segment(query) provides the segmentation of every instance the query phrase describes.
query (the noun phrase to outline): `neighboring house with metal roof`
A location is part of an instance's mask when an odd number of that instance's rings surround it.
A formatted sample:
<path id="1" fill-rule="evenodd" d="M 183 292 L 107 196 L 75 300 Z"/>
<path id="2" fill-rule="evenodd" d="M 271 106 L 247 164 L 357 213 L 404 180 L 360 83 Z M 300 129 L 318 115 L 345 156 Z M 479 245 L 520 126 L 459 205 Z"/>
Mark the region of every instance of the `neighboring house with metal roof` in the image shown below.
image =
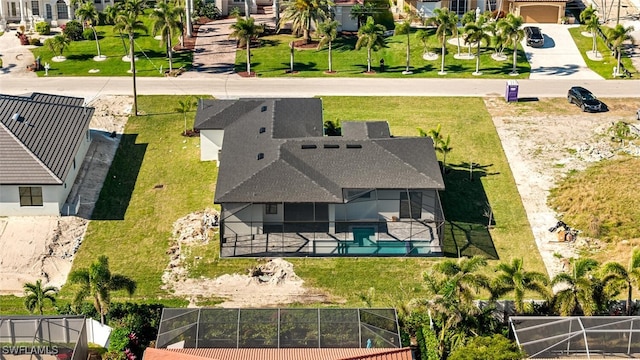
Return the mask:
<path id="1" fill-rule="evenodd" d="M 28 96 L 18 96 L 0 95 L 0 216 L 23 215 L 60 215 L 91 142 L 89 125 L 94 112 L 94 108 L 83 106 L 85 100 L 81 98 L 35 93 Z"/>
<path id="2" fill-rule="evenodd" d="M 428 256 L 442 254 L 442 229 L 444 218 L 438 193 L 445 188 L 431 138 L 424 137 L 392 137 L 386 121 L 342 122 L 342 137 L 323 136 L 322 103 L 320 99 L 248 99 L 244 100 L 208 100 L 200 103 L 195 126 L 202 136 L 201 159 L 219 159 L 219 170 L 214 202 L 221 205 L 221 256 Z M 206 131 L 216 131 L 215 136 L 209 136 Z"/>

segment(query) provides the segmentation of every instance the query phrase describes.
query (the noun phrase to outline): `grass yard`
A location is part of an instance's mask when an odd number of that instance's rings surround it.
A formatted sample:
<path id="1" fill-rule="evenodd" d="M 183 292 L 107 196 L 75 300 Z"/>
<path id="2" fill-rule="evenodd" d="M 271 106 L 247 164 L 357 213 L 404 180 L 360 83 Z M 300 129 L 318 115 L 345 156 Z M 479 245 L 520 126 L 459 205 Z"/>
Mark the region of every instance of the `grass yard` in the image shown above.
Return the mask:
<path id="1" fill-rule="evenodd" d="M 519 46 L 517 68 L 521 75 L 513 77 L 507 74 L 512 70 L 512 54 L 510 50 L 504 51 L 508 57 L 506 61 L 496 61 L 491 58 L 493 48 L 481 47 L 480 71 L 484 74 L 480 76 L 471 75 L 475 71 L 476 59 L 468 60 L 453 59 L 458 50 L 457 46 L 448 44 L 445 60 L 445 70 L 449 73 L 444 76 L 438 74 L 441 64 L 441 58 L 428 62 L 421 57 L 425 50 L 422 43 L 417 40 L 414 31 L 411 36 L 411 67 L 414 75 L 401 75 L 406 68 L 406 35 L 392 36 L 387 38 L 388 47 L 372 53 L 372 68 L 377 74 L 363 74 L 367 69 L 367 48 L 355 50 L 356 36 L 340 36 L 333 44 L 333 69 L 337 74 L 324 74 L 328 69 L 328 51 L 326 47 L 322 50 L 308 49 L 294 51 L 294 74 L 284 74 L 290 68 L 290 49 L 288 44 L 295 39 L 293 36 L 280 34 L 261 37 L 261 45 L 251 50 L 252 59 L 251 69 L 261 77 L 277 77 L 281 76 L 304 77 L 366 77 L 409 78 L 413 77 L 428 78 L 446 77 L 455 78 L 528 78 L 531 68 Z M 236 57 L 236 72 L 246 71 L 246 50 L 238 49 Z M 441 54 L 441 46 L 433 33 L 428 43 L 429 51 Z M 379 72 L 379 62 L 382 57 L 385 63 L 385 72 Z M 468 52 L 468 48 L 462 43 L 461 52 Z M 470 50 L 475 54 L 476 48 Z"/>
<path id="2" fill-rule="evenodd" d="M 447 252 L 456 254 L 456 245 L 451 242 L 450 229 L 454 228 L 458 235 L 472 227 L 475 236 L 487 221 L 482 214 L 488 201 L 495 211 L 495 227 L 491 232 L 495 246 L 484 237 L 472 236 L 473 243 L 461 242 L 458 236 L 460 250 L 463 254 L 493 257 L 497 254 L 501 260 L 508 261 L 513 257 L 523 257 L 528 270 L 546 272 L 536 246 L 517 190 L 493 124 L 481 98 L 365 97 L 323 97 L 324 119 L 329 120 L 352 120 L 385 119 L 390 122 L 392 134 L 400 136 L 417 136 L 417 126 L 427 130 L 442 124 L 443 135 L 451 134 L 454 151 L 447 156 L 451 171 L 445 177 L 447 190 L 441 195 L 446 216 L 454 225 L 447 224 Z M 367 292 L 370 287 L 377 289 L 374 301 L 377 305 L 390 305 L 419 295 L 422 281 L 422 272 L 428 269 L 435 259 L 415 258 L 295 258 L 290 260 L 296 267 L 296 271 L 308 284 L 326 291 L 339 299 L 346 299 L 346 306 L 361 306 L 358 294 Z M 252 265 L 253 260 L 243 259 L 228 259 L 220 260 L 217 256 L 219 246 L 215 243 L 192 252 L 205 258 L 201 260 L 190 259 L 191 275 L 213 277 L 233 271 L 243 271 Z M 474 181 L 469 181 L 468 162 L 477 163 L 473 176 Z M 488 275 L 493 274 L 493 266 L 485 270 Z M 475 131 L 468 131 L 471 126 Z"/>
<path id="3" fill-rule="evenodd" d="M 582 32 L 587 32 L 585 25 L 579 27 L 575 27 L 568 29 L 571 35 L 587 65 L 590 69 L 597 73 L 605 79 L 613 79 L 613 67 L 617 66 L 617 60 L 611 53 L 604 42 L 600 37 L 596 37 L 597 51 L 602 55 L 603 59 L 602 61 L 594 61 L 589 59 L 586 54 L 587 51 L 591 51 L 593 47 L 593 38 L 584 36 L 583 37 Z M 637 71 L 634 67 L 630 59 L 623 54 L 621 61 L 625 68 L 633 74 Z M 627 77 L 618 77 L 618 79 L 623 79 Z M 604 32 L 607 27 L 603 27 Z"/>
<path id="4" fill-rule="evenodd" d="M 122 57 L 128 54 L 129 39 L 127 34 L 123 34 L 122 39 L 118 31 L 114 32 L 112 25 L 96 26 L 99 39 L 101 54 L 108 56 L 105 61 L 96 62 L 92 58 L 98 54 L 95 40 L 72 41 L 63 54 L 68 60 L 61 62 L 54 62 L 50 59 L 56 55 L 46 45 L 32 49 L 35 58 L 40 56 L 42 65 L 47 61 L 50 65 L 49 76 L 131 76 L 127 72 L 130 68 L 130 62 L 122 61 Z M 152 32 L 153 26 L 153 21 L 148 15 L 140 17 L 149 30 L 148 34 L 141 32 L 136 33 L 135 42 L 135 49 L 137 58 L 136 67 L 136 75 L 141 76 L 164 76 L 160 72 L 161 67 L 163 71 L 169 69 L 169 63 L 164 50 L 165 46 L 158 40 L 154 39 Z M 183 67 L 187 68 L 191 67 L 192 59 L 192 52 L 173 52 L 173 68 Z M 90 69 L 100 69 L 98 73 L 89 73 Z M 38 76 L 44 76 L 44 71 L 38 71 Z M 173 41 L 173 45 L 178 44 L 177 37 Z"/>

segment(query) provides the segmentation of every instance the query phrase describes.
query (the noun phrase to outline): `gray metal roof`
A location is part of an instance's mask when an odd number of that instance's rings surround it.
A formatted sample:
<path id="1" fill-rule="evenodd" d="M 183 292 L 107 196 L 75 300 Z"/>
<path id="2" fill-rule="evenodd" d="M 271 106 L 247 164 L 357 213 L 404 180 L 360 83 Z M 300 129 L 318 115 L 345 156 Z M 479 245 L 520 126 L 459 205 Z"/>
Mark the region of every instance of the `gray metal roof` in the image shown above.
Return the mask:
<path id="1" fill-rule="evenodd" d="M 317 127 L 321 127 L 321 116 L 306 113 L 304 109 L 321 112 L 321 106 L 310 107 L 306 102 L 286 101 L 287 106 L 276 110 L 273 119 L 270 111 L 262 111 L 262 104 L 246 113 L 236 120 L 231 120 L 224 130 L 224 144 L 220 157 L 220 165 L 215 197 L 215 203 L 250 202 L 316 202 L 339 203 L 344 201 L 343 188 L 362 189 L 445 189 L 431 139 L 426 137 L 391 138 L 386 121 L 354 124 L 348 122 L 343 123 L 343 128 L 353 129 L 352 137 L 325 137 L 317 134 L 315 126 L 300 127 L 296 130 L 282 131 L 295 136 L 277 138 L 273 135 L 282 124 L 296 123 L 296 116 L 300 116 L 317 121 Z"/>
<path id="2" fill-rule="evenodd" d="M 84 99 L 35 93 L 28 97 L 0 95 L 0 173 L 0 184 L 61 184 L 65 179 L 77 152 L 84 138 L 94 111 L 92 107 L 83 107 Z"/>
<path id="3" fill-rule="evenodd" d="M 388 138 L 391 136 L 388 123 L 385 121 L 368 121 L 364 122 L 360 121 L 349 121 L 341 123 L 341 130 L 343 138 L 356 139 Z"/>

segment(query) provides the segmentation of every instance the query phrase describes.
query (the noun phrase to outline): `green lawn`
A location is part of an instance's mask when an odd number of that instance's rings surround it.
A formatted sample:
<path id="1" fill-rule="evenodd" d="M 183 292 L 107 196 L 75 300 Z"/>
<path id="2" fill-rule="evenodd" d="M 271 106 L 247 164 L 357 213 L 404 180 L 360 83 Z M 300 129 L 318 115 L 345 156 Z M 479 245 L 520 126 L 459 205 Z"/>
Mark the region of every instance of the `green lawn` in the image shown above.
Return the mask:
<path id="1" fill-rule="evenodd" d="M 579 27 L 570 28 L 569 31 L 573 38 L 581 54 L 589 68 L 601 76 L 606 79 L 613 79 L 613 67 L 617 66 L 617 59 L 612 55 L 610 50 L 606 46 L 603 40 L 598 36 L 596 42 L 598 51 L 603 57 L 603 61 L 594 61 L 589 59 L 586 54 L 587 51 L 591 51 L 593 46 L 593 38 L 584 36 L 580 33 L 587 31 L 584 25 Z M 623 54 L 621 61 L 626 69 L 633 73 L 636 72 L 630 59 Z M 603 32 L 606 28 L 603 25 Z M 622 79 L 619 76 L 618 79 Z"/>
<path id="2" fill-rule="evenodd" d="M 508 49 L 504 52 L 509 58 L 505 61 L 496 61 L 491 58 L 492 48 L 482 47 L 480 69 L 483 75 L 479 76 L 471 75 L 475 71 L 476 61 L 453 59 L 458 50 L 457 46 L 448 44 L 445 60 L 445 70 L 449 73 L 444 76 L 438 74 L 441 64 L 441 57 L 433 61 L 427 61 L 422 58 L 425 46 L 415 38 L 415 31 L 411 36 L 411 59 L 412 75 L 401 75 L 406 67 L 406 35 L 388 37 L 388 47 L 372 53 L 372 69 L 378 72 L 374 74 L 363 74 L 367 67 L 367 48 L 355 50 L 356 36 L 341 36 L 333 44 L 333 69 L 338 74 L 324 74 L 328 67 L 328 51 L 326 47 L 321 50 L 313 49 L 294 50 L 294 74 L 284 74 L 290 68 L 290 49 L 288 44 L 296 38 L 290 35 L 275 35 L 265 36 L 260 39 L 261 46 L 252 48 L 252 69 L 261 77 L 291 76 L 296 77 L 380 77 L 411 78 L 415 77 L 426 78 L 446 77 L 455 78 L 529 78 L 530 67 L 521 48 L 519 46 L 517 68 L 521 75 L 514 77 L 507 74 L 512 70 L 512 52 Z M 236 72 L 246 71 L 246 51 L 239 48 L 236 57 Z M 442 48 L 433 34 L 428 43 L 429 51 L 440 54 Z M 386 72 L 379 72 L 379 63 L 381 57 L 385 62 Z M 468 52 L 468 48 L 462 43 L 461 52 Z M 475 54 L 476 48 L 470 50 Z"/>
<path id="3" fill-rule="evenodd" d="M 122 38 L 118 32 L 114 32 L 112 25 L 96 26 L 99 39 L 101 54 L 109 57 L 104 61 L 97 62 L 92 59 L 97 55 L 96 40 L 73 41 L 63 54 L 68 59 L 63 62 L 54 62 L 50 59 L 56 55 L 49 50 L 47 46 L 42 46 L 31 50 L 36 58 L 40 55 L 42 65 L 47 61 L 50 65 L 49 76 L 131 76 L 127 72 L 130 68 L 130 62 L 121 60 L 128 52 L 128 35 L 124 34 Z M 153 21 L 147 16 L 140 16 L 150 33 L 138 32 L 135 38 L 135 49 L 138 60 L 136 64 L 136 75 L 141 76 L 164 76 L 160 72 L 161 66 L 163 71 L 169 69 L 169 63 L 164 50 L 164 44 L 154 38 L 152 32 Z M 192 61 L 192 52 L 174 52 L 173 63 L 174 68 L 184 67 L 190 69 Z M 99 69 L 99 73 L 88 73 L 92 69 Z M 37 74 L 44 77 L 44 70 Z M 179 44 L 175 38 L 172 44 Z"/>
<path id="4" fill-rule="evenodd" d="M 211 206 L 217 172 L 215 162 L 199 162 L 199 138 L 182 138 L 183 118 L 174 111 L 179 98 L 166 96 L 144 96 L 139 99 L 140 109 L 145 115 L 130 119 L 105 184 L 88 230 L 74 264 L 74 269 L 85 267 L 101 253 L 109 256 L 112 271 L 130 276 L 139 283 L 135 301 L 153 301 L 157 298 L 171 299 L 171 295 L 160 289 L 162 272 L 169 262 L 167 252 L 173 221 L 189 213 Z M 441 195 L 447 219 L 447 253 L 479 254 L 508 261 L 513 257 L 525 257 L 528 270 L 545 271 L 539 255 L 507 162 L 491 120 L 481 98 L 373 97 L 327 97 L 322 99 L 326 119 L 388 119 L 393 135 L 417 135 L 417 126 L 427 130 L 442 124 L 442 133 L 451 135 L 454 151 L 448 155 L 449 172 L 445 176 L 447 190 Z M 374 301 L 377 306 L 389 305 L 418 296 L 421 292 L 422 272 L 438 259 L 412 258 L 292 258 L 296 271 L 309 285 L 331 294 L 335 300 L 343 299 L 348 307 L 362 305 L 357 295 L 373 287 L 377 290 Z M 208 245 L 193 249 L 186 261 L 193 277 L 205 276 L 212 277 L 227 273 L 243 273 L 257 261 L 252 259 L 218 259 L 218 242 L 214 241 Z M 491 204 L 495 213 L 495 228 L 491 231 L 492 243 L 483 227 L 487 220 L 481 215 L 487 202 Z M 73 289 L 66 285 L 61 293 L 64 300 L 71 299 Z M 467 169 L 469 162 L 476 164 L 472 182 Z M 451 232 L 456 234 L 458 249 L 452 242 Z M 466 232 L 471 235 L 470 242 L 463 241 Z M 115 294 L 119 300 L 126 300 L 124 294 Z M 486 269 L 487 274 L 494 273 L 491 267 Z M 195 114 L 188 115 L 191 122 Z M 195 255 L 204 257 L 197 261 Z"/>

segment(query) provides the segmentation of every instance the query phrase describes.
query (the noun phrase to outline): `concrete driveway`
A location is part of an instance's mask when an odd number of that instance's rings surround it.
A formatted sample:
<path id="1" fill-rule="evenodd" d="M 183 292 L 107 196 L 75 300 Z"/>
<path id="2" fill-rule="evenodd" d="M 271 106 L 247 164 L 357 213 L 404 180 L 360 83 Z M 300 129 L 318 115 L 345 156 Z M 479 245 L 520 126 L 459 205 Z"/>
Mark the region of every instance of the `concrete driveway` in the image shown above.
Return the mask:
<path id="1" fill-rule="evenodd" d="M 525 50 L 526 56 L 531 66 L 531 70 L 530 79 L 564 79 L 591 80 L 602 79 L 602 77 L 588 68 L 585 63 L 568 30 L 571 27 L 579 26 L 577 25 L 545 24 L 525 24 L 525 26 L 536 26 L 540 27 L 544 36 L 544 47 L 540 48 L 534 48 L 526 45 L 526 41 L 523 40 L 522 45 Z"/>

